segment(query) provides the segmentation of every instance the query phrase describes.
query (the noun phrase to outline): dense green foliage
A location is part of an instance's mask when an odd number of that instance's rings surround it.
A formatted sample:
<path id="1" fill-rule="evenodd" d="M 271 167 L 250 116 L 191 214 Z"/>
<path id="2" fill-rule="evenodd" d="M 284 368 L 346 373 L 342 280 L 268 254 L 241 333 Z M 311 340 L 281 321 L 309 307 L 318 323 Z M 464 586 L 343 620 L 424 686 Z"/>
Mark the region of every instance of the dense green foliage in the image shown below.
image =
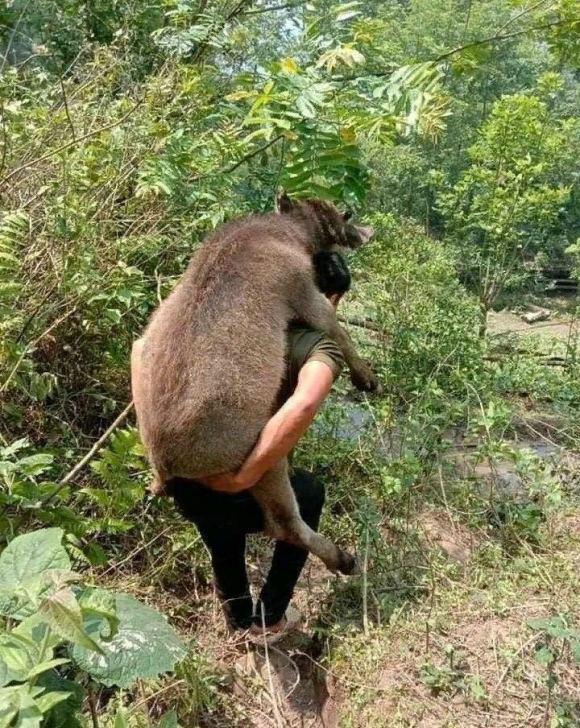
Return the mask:
<path id="1" fill-rule="evenodd" d="M 479 459 L 508 458 L 520 470 L 528 501 L 482 504 L 468 487 L 456 492 L 458 506 L 469 522 L 498 536 L 502 554 L 542 546 L 542 528 L 567 495 L 542 462 L 504 444 L 518 423 L 517 396 L 564 419 L 554 438 L 577 450 L 580 385 L 577 326 L 549 352 L 565 365 L 549 368 L 531 343 L 485 335 L 488 312 L 510 300 L 538 300 L 544 268 L 577 277 L 580 228 L 580 9 L 576 0 L 438 0 L 329 2 L 226 0 L 15 0 L 0 9 L 0 537 L 0 726 L 79 725 L 101 713 L 116 726 L 162 719 L 156 702 L 148 716 L 126 704 L 141 705 L 160 688 L 155 676 L 173 669 L 186 650 L 163 617 L 124 592 L 130 591 L 164 608 L 165 589 L 191 573 L 206 588 L 210 571 L 206 556 L 167 504 L 143 494 L 150 477 L 135 427 L 123 420 L 94 454 L 89 449 L 129 403 L 128 368 L 130 345 L 207 233 L 229 218 L 270 209 L 280 185 L 293 195 L 323 197 L 351 207 L 377 229 L 372 243 L 349 257 L 356 283 L 344 311 L 358 344 L 373 362 L 385 387 L 382 398 L 353 404 L 367 414 L 359 446 L 340 435 L 351 404 L 345 382 L 306 439 L 298 459 L 341 483 L 330 495 L 324 527 L 372 555 L 378 611 L 387 619 L 401 605 L 391 600 L 397 557 L 381 537 L 381 519 L 399 523 L 424 496 L 455 431 L 476 441 Z M 189 689 L 178 699 L 187 726 L 217 707 L 218 681 L 194 648 L 176 672 Z M 428 667 L 423 673 L 429 685 L 452 684 L 457 674 Z M 356 583 L 343 599 L 347 615 L 360 608 L 360 590 Z M 146 576 L 147 588 L 122 580 L 125 563 Z M 406 598 L 429 586 L 423 573 L 400 593 Z M 549 639 L 571 641 L 576 632 L 551 634 Z M 174 609 L 186 632 L 192 618 Z M 578 310 L 570 300 L 565 308 L 575 323 Z M 386 431 L 394 432 L 395 446 L 385 447 Z M 156 538 L 170 532 L 170 546 Z M 162 724 L 177 725 L 174 713 Z"/>

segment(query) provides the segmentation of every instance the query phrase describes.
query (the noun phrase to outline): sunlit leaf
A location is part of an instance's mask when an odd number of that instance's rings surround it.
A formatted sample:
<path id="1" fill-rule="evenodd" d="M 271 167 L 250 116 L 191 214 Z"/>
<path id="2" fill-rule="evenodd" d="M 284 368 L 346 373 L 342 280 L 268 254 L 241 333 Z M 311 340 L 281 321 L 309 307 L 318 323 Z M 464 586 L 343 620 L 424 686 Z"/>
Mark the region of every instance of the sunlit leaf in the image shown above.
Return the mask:
<path id="1" fill-rule="evenodd" d="M 73 657 L 80 667 L 96 679 L 108 686 L 130 687 L 138 678 L 150 678 L 173 669 L 176 662 L 184 658 L 186 654 L 185 646 L 169 625 L 164 616 L 126 594 L 116 594 L 116 603 L 119 626 L 116 635 L 109 641 L 100 643 L 102 654 L 89 651 L 78 645 L 73 648 Z M 86 626 L 93 638 L 98 641 L 102 627 L 96 620 Z"/>

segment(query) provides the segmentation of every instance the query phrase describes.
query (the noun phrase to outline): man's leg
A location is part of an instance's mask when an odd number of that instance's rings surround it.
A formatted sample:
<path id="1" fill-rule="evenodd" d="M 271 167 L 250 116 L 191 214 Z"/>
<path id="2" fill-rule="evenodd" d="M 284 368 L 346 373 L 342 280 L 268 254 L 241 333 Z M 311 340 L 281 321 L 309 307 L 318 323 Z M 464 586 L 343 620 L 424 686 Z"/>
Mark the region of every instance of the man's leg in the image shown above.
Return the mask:
<path id="1" fill-rule="evenodd" d="M 228 534 L 219 533 L 215 530 L 205 530 L 200 529 L 200 533 L 210 553 L 215 580 L 216 591 L 221 603 L 228 625 L 233 629 L 248 629 L 252 622 L 253 605 L 248 582 L 245 560 L 246 537 L 244 533 Z"/>
<path id="2" fill-rule="evenodd" d="M 210 553 L 214 573 L 216 590 L 229 626 L 234 629 L 247 629 L 252 621 L 253 604 L 249 588 L 245 560 L 246 534 L 261 527 L 261 515 L 254 500 L 247 494 L 231 495 L 212 491 L 198 483 L 182 479 L 173 479 L 170 485 L 170 490 L 181 513 L 196 525 L 204 542 Z"/>
<path id="3" fill-rule="evenodd" d="M 297 582 L 308 555 L 308 551 L 278 540 L 275 547 L 271 567 L 258 601 L 257 613 L 253 623 L 262 626 L 262 606 L 264 611 L 265 626 L 271 626 L 279 622 L 284 615 L 291 599 Z M 310 474 L 305 471 L 294 471 L 291 482 L 302 518 L 313 530 L 317 530 L 324 502 L 324 486 Z"/>

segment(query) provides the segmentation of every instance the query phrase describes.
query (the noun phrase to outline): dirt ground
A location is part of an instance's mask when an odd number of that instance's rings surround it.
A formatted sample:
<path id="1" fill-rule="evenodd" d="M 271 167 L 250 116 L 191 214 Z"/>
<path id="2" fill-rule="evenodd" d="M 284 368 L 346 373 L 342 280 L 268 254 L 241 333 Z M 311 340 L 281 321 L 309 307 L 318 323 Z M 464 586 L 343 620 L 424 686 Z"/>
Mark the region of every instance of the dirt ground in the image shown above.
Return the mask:
<path id="1" fill-rule="evenodd" d="M 522 320 L 520 316 L 507 310 L 496 312 L 493 311 L 488 314 L 488 333 L 492 335 L 497 334 L 513 333 L 522 336 L 536 336 L 541 335 L 550 336 L 565 340 L 569 337 L 573 320 L 571 317 L 566 317 L 562 315 L 552 314 L 549 320 L 529 324 Z"/>
<path id="2" fill-rule="evenodd" d="M 409 517 L 403 533 L 390 523 L 382 526 L 383 540 L 403 565 L 402 581 L 412 582 L 411 571 L 419 571 L 415 596 L 407 599 L 404 593 L 383 619 L 365 618 L 386 595 L 373 592 L 365 574 L 350 582 L 329 572 L 310 556 L 292 602 L 304 616 L 300 630 L 268 649 L 254 647 L 241 635 L 227 635 L 216 598 L 209 592 L 195 595 L 196 611 L 192 624 L 198 648 L 223 675 L 229 714 L 209 716 L 200 725 L 218 728 L 237 726 L 264 728 L 382 728 L 578 728 L 580 724 L 580 673 L 566 644 L 558 645 L 558 656 L 549 675 L 535 655 L 544 645 L 542 635 L 530 628 L 530 620 L 564 613 L 576 618 L 580 612 L 580 507 L 569 507 L 544 525 L 549 546 L 535 551 L 524 543 L 519 555 L 506 559 L 493 534 L 469 522 L 467 508 L 445 501 L 441 506 L 428 503 Z M 458 480 L 468 484 L 467 492 L 513 496 L 515 502 L 523 491 L 513 462 L 500 462 L 492 466 L 473 458 L 468 443 L 457 443 L 442 465 Z M 542 430 L 533 413 L 525 413 L 525 435 L 513 442 L 514 448 L 526 448 L 553 464 L 555 473 L 580 495 L 580 457 L 555 445 L 551 440 L 552 427 Z M 508 311 L 489 314 L 490 334 L 511 332 L 525 336 L 547 334 L 567 341 L 571 327 L 564 318 L 530 325 Z M 250 575 L 256 591 L 268 568 L 270 548 L 261 538 L 250 540 Z M 367 564 L 370 583 L 379 564 Z"/>

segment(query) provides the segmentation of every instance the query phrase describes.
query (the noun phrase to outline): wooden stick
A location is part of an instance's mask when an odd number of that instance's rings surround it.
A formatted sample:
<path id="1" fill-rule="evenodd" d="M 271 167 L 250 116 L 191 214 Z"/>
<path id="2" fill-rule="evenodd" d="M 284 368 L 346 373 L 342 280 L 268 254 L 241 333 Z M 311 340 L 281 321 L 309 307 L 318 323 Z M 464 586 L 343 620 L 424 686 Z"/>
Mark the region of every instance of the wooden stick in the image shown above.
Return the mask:
<path id="1" fill-rule="evenodd" d="M 59 482 L 57 487 L 54 491 L 41 501 L 42 505 L 50 501 L 68 483 L 76 476 L 93 457 L 112 433 L 125 419 L 133 407 L 133 400 L 132 400 L 117 417 L 86 454 Z"/>
<path id="2" fill-rule="evenodd" d="M 367 318 L 349 317 L 338 315 L 337 318 L 340 322 L 359 327 L 375 331 L 384 334 L 389 333 L 384 329 L 379 326 L 373 321 Z"/>

